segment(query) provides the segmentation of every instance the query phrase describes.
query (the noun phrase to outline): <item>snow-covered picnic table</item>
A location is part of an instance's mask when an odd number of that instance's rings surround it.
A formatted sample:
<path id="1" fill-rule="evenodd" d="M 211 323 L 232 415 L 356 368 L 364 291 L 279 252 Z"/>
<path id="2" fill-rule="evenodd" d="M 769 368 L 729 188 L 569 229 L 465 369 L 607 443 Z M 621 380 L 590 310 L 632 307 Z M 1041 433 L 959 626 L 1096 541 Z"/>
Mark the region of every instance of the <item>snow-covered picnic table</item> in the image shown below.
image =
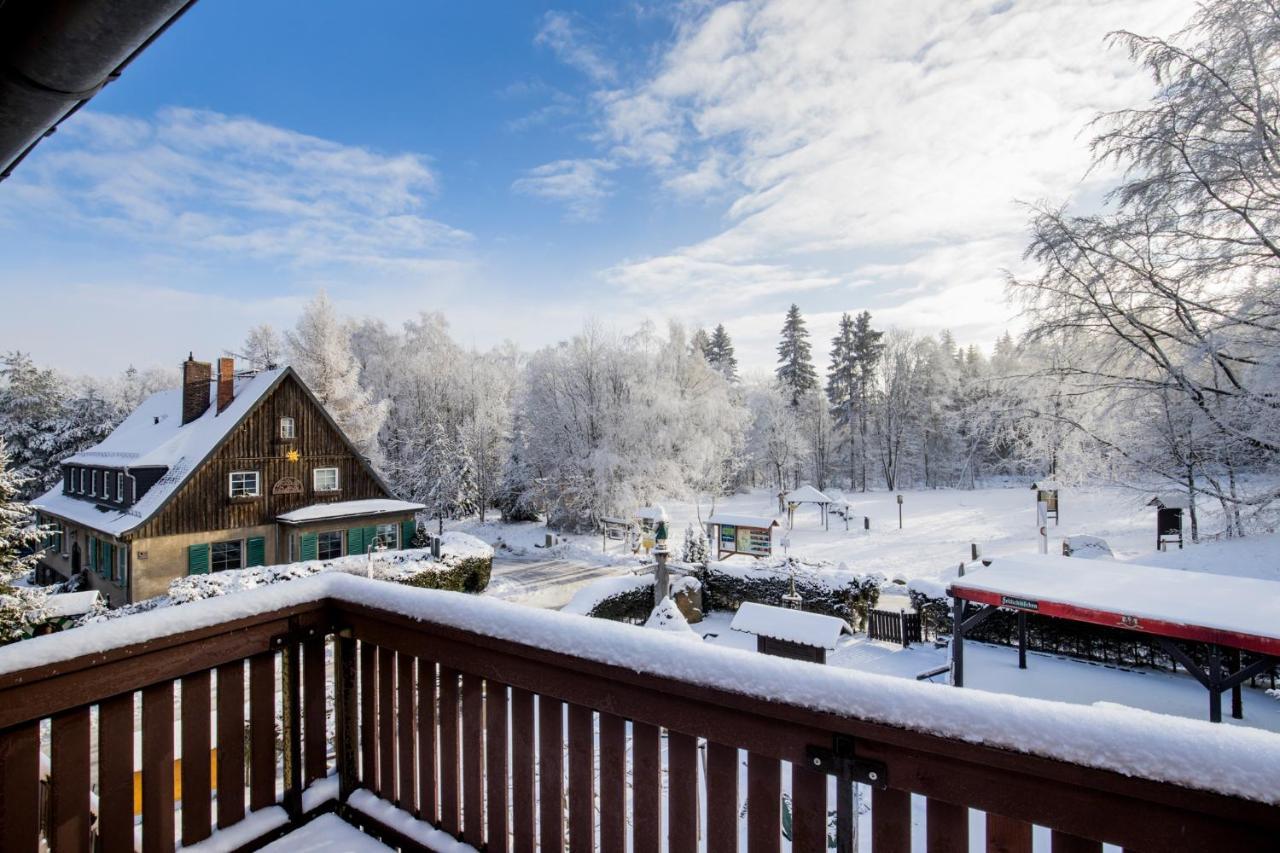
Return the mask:
<path id="1" fill-rule="evenodd" d="M 955 600 L 956 627 L 953 643 L 953 681 L 963 684 L 963 636 L 998 608 L 1014 609 L 1019 615 L 1020 665 L 1025 668 L 1026 613 L 1145 633 L 1204 684 L 1211 694 L 1211 719 L 1220 719 L 1220 693 L 1227 689 L 1238 690 L 1239 684 L 1269 667 L 1280 654 L 1280 582 L 1108 561 L 1088 561 L 1055 556 L 1015 558 L 999 557 L 971 570 L 951 583 L 947 593 Z M 1174 640 L 1208 644 L 1208 667 L 1193 660 Z M 966 601 L 987 607 L 961 619 Z M 1254 660 L 1244 667 L 1239 664 L 1239 651 L 1252 653 Z M 1230 649 L 1232 664 L 1222 658 L 1221 648 Z"/>

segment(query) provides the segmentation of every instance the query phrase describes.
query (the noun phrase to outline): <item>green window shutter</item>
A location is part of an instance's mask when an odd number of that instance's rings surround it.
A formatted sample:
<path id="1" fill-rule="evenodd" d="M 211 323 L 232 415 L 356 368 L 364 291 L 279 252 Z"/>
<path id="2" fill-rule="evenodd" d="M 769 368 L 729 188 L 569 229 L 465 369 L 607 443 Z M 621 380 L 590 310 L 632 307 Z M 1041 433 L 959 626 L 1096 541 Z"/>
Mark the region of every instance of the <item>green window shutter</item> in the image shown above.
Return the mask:
<path id="1" fill-rule="evenodd" d="M 188 570 L 190 575 L 203 574 L 209 573 L 210 563 L 210 547 L 207 543 L 200 545 L 191 545 L 188 549 Z"/>
<path id="2" fill-rule="evenodd" d="M 97 552 L 97 548 L 96 539 L 89 535 L 86 539 L 86 548 L 88 564 L 89 569 L 96 572 Z"/>
<path id="3" fill-rule="evenodd" d="M 411 548 L 413 539 L 416 534 L 416 522 L 412 520 L 408 520 L 401 523 L 401 538 L 400 547 L 403 549 Z"/>
<path id="4" fill-rule="evenodd" d="M 367 552 L 377 539 L 377 530 L 376 526 L 371 526 L 363 528 L 362 545 L 362 553 Z"/>
<path id="5" fill-rule="evenodd" d="M 363 554 L 365 550 L 364 534 L 365 528 L 352 528 L 347 531 L 347 555 Z"/>
<path id="6" fill-rule="evenodd" d="M 253 537 L 248 539 L 246 544 L 247 556 L 247 566 L 252 567 L 265 565 L 265 537 Z"/>
<path id="7" fill-rule="evenodd" d="M 302 534 L 300 541 L 300 557 L 302 561 L 316 560 L 318 550 L 317 535 L 313 533 Z"/>
<path id="8" fill-rule="evenodd" d="M 109 579 L 114 580 L 116 575 L 116 546 L 108 542 L 105 547 L 107 560 L 106 561 L 106 568 L 104 576 Z"/>

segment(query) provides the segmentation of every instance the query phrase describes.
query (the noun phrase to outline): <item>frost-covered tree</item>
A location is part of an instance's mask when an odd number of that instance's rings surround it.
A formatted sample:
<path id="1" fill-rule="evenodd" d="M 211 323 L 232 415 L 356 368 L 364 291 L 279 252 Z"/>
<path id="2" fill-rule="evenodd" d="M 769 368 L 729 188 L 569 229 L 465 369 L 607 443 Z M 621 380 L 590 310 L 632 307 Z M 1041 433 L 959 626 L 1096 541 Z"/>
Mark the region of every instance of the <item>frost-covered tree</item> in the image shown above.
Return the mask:
<path id="1" fill-rule="evenodd" d="M 793 408 L 798 407 L 805 396 L 818 387 L 817 375 L 813 364 L 808 330 L 797 305 L 793 303 L 788 310 L 781 333 L 781 340 L 777 348 L 778 364 L 775 373 L 779 383 L 786 390 Z"/>
<path id="2" fill-rule="evenodd" d="M 237 355 L 250 369 L 260 371 L 274 369 L 284 364 L 286 356 L 286 343 L 271 324 L 261 324 L 250 329 Z"/>
<path id="3" fill-rule="evenodd" d="M 321 290 L 306 307 L 297 322 L 295 329 L 286 333 L 290 363 L 334 419 L 360 451 L 372 460 L 380 459 L 377 438 L 388 411 L 388 403 L 360 384 L 360 366 L 352 352 L 350 329 L 338 317 L 326 293 Z"/>
<path id="4" fill-rule="evenodd" d="M 8 464 L 20 484 L 20 496 L 29 498 L 54 480 L 58 455 L 65 443 L 60 436 L 64 431 L 66 381 L 53 370 L 38 368 L 27 354 L 12 351 L 0 358 L 0 435 L 8 445 Z"/>
<path id="5" fill-rule="evenodd" d="M 45 596 L 42 591 L 28 587 L 16 587 L 13 582 L 24 578 L 35 568 L 45 534 L 34 525 L 32 510 L 17 497 L 23 485 L 21 477 L 12 469 L 5 439 L 0 435 L 0 643 L 10 642 L 26 635 L 30 627 L 44 620 L 43 605 Z"/>
<path id="6" fill-rule="evenodd" d="M 1169 40 L 1119 32 L 1113 39 L 1150 70 L 1159 88 L 1150 103 L 1101 117 L 1092 149 L 1099 164 L 1117 164 L 1125 170 L 1104 214 L 1080 215 L 1047 204 L 1034 209 L 1029 257 L 1038 265 L 1034 275 L 1011 282 L 1029 317 L 1028 341 L 1066 354 L 1040 374 L 1075 405 L 1067 412 L 1043 411 L 1040 415 L 1088 436 L 1098 450 L 1139 472 L 1217 501 L 1224 510 L 1227 533 L 1242 533 L 1248 518 L 1271 513 L 1280 493 L 1272 478 L 1244 475 L 1274 472 L 1280 457 L 1280 184 L 1280 12 L 1265 0 L 1219 0 L 1199 6 L 1187 28 Z M 1150 425 L 1160 425 L 1156 442 L 1169 452 L 1152 455 Z"/>

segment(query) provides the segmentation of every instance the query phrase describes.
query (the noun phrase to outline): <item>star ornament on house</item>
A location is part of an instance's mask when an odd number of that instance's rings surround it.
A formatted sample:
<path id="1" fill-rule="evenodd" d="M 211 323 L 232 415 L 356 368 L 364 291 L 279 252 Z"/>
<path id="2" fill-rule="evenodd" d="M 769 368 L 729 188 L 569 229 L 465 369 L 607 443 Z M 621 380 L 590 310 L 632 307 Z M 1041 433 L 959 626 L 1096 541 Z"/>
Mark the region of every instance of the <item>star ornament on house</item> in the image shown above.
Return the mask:
<path id="1" fill-rule="evenodd" d="M 300 455 L 299 451 L 295 449 L 292 449 L 286 452 L 286 460 L 292 463 L 297 463 L 300 459 Z"/>

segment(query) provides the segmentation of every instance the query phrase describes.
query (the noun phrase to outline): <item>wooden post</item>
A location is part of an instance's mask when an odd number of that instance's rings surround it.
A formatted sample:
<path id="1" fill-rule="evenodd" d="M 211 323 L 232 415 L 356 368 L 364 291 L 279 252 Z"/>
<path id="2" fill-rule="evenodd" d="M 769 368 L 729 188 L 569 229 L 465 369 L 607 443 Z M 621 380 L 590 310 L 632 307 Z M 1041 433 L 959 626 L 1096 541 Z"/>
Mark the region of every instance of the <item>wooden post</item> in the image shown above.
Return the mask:
<path id="1" fill-rule="evenodd" d="M 1208 647 L 1208 661 L 1210 704 L 1210 722 L 1220 723 L 1222 719 L 1221 695 L 1222 691 L 1220 685 L 1221 679 L 1220 648 L 1215 644 L 1211 643 Z"/>
<path id="2" fill-rule="evenodd" d="M 335 644 L 334 672 L 335 676 L 335 747 L 339 784 L 339 799 L 344 802 L 359 785 L 357 718 L 356 661 L 356 642 L 352 637 L 339 634 Z"/>
<path id="3" fill-rule="evenodd" d="M 299 643 L 291 637 L 285 641 L 281 660 L 282 748 L 284 793 L 283 806 L 291 821 L 295 821 L 302 815 L 302 758 L 300 652 Z"/>
<path id="4" fill-rule="evenodd" d="M 1027 667 L 1026 661 L 1027 643 L 1027 616 L 1025 612 L 1019 611 L 1017 614 L 1017 624 L 1019 649 L 1019 668 L 1025 670 Z"/>
<path id="5" fill-rule="evenodd" d="M 669 571 L 667 567 L 668 554 L 665 549 L 653 551 L 656 561 L 655 569 L 654 602 L 655 607 L 669 595 L 670 581 Z"/>
<path id="6" fill-rule="evenodd" d="M 978 543 L 971 543 L 971 560 L 976 561 L 980 559 L 981 553 L 980 547 Z"/>
<path id="7" fill-rule="evenodd" d="M 952 650 L 952 685 L 959 687 L 963 687 L 963 639 L 964 599 L 957 597 L 953 601 L 953 627 Z"/>
<path id="8" fill-rule="evenodd" d="M 1231 688 L 1231 697 L 1232 717 L 1235 719 L 1243 719 L 1242 696 L 1242 685 L 1238 683 Z M 1239 649 L 1232 649 L 1229 653 L 1229 665 L 1230 673 L 1233 674 L 1241 669 L 1241 653 Z"/>

